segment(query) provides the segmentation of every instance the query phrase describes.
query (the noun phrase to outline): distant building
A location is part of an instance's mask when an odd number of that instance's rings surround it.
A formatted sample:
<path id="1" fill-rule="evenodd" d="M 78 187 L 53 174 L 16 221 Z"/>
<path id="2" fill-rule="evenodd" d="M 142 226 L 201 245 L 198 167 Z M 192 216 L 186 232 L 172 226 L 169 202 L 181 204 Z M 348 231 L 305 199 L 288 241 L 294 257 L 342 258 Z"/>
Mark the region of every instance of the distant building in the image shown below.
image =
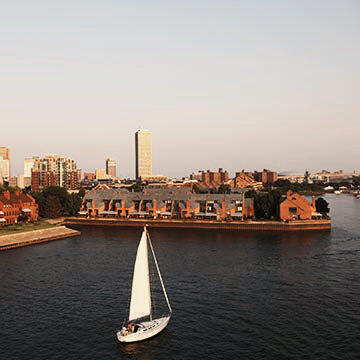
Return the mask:
<path id="1" fill-rule="evenodd" d="M 221 167 L 217 172 L 209 171 L 211 170 L 203 171 L 199 171 L 198 173 L 194 173 L 190 175 L 190 179 L 192 180 L 196 180 L 201 181 L 203 186 L 210 188 L 216 188 L 220 186 L 220 185 L 228 182 L 229 178 L 228 172 L 223 170 Z"/>
<path id="2" fill-rule="evenodd" d="M 109 158 L 107 159 L 106 160 L 106 174 L 110 176 L 112 178 L 116 178 L 116 161 Z"/>
<path id="3" fill-rule="evenodd" d="M 151 132 L 146 130 L 138 130 L 135 134 L 135 172 L 136 180 L 144 176 L 152 176 L 152 141 Z"/>
<path id="4" fill-rule="evenodd" d="M 90 173 L 84 172 L 84 180 L 89 181 L 94 181 L 96 177 L 96 174 L 94 173 Z"/>
<path id="5" fill-rule="evenodd" d="M 34 165 L 32 169 L 31 184 L 32 190 L 37 191 L 47 187 L 48 186 L 58 186 L 66 188 L 68 190 L 76 190 L 79 186 L 79 182 L 77 169 L 75 161 L 58 155 L 46 155 L 45 158 L 35 158 Z"/>
<path id="6" fill-rule="evenodd" d="M 262 188 L 262 183 L 255 180 L 252 173 L 243 171 L 239 172 L 236 172 L 235 178 L 230 181 L 229 184 L 233 189 L 238 188 L 251 188 L 258 189 Z"/>
<path id="7" fill-rule="evenodd" d="M 95 172 L 95 178 L 98 180 L 108 179 L 108 175 L 106 174 L 106 170 L 104 169 L 96 169 Z"/>
<path id="8" fill-rule="evenodd" d="M 5 192 L 2 194 L 0 194 L 0 226 L 5 225 L 13 224 L 17 223 L 20 218 L 26 221 L 36 221 L 38 218 L 38 206 L 35 201 L 29 194 L 25 194 L 21 192 L 9 193 L 11 192 Z"/>
<path id="9" fill-rule="evenodd" d="M 10 177 L 10 160 L 8 159 L 4 159 L 4 157 L 0 155 L 0 178 L 2 181 L 9 181 Z"/>
<path id="10" fill-rule="evenodd" d="M 10 149 L 5 147 L 0 147 L 0 162 L 1 162 L 2 159 L 5 162 L 2 164 L 0 163 L 0 176 L 2 176 L 2 178 L 7 180 L 10 178 L 11 174 L 10 152 Z M 4 171 L 4 173 L 1 172 Z M 3 175 L 6 174 L 6 176 Z"/>
<path id="11" fill-rule="evenodd" d="M 199 170 L 198 172 L 190 174 L 190 180 L 192 180 L 201 181 L 202 177 L 202 175 L 203 171 Z"/>
<path id="12" fill-rule="evenodd" d="M 35 157 L 31 158 L 25 158 L 24 161 L 24 177 L 28 177 L 31 178 L 32 169 L 33 169 L 35 162 L 40 157 Z"/>
<path id="13" fill-rule="evenodd" d="M 157 182 L 165 183 L 169 180 L 167 176 L 159 175 L 153 175 L 149 176 L 141 176 L 140 179 L 141 181 L 145 181 L 149 183 L 159 183 Z"/>
<path id="14" fill-rule="evenodd" d="M 9 186 L 14 187 L 18 186 L 17 185 L 17 177 L 15 176 L 11 176 L 8 181 L 9 185 Z"/>
<path id="15" fill-rule="evenodd" d="M 19 174 L 17 177 L 17 185 L 20 189 L 24 189 L 25 187 L 25 179 L 23 174 Z"/>
<path id="16" fill-rule="evenodd" d="M 80 182 L 82 178 L 82 170 L 81 169 L 77 169 L 78 182 L 79 181 Z"/>
<path id="17" fill-rule="evenodd" d="M 263 171 L 261 172 L 254 171 L 254 180 L 258 182 L 262 182 L 264 184 L 274 184 L 277 180 L 278 176 L 277 172 L 274 172 L 267 169 L 263 169 Z"/>

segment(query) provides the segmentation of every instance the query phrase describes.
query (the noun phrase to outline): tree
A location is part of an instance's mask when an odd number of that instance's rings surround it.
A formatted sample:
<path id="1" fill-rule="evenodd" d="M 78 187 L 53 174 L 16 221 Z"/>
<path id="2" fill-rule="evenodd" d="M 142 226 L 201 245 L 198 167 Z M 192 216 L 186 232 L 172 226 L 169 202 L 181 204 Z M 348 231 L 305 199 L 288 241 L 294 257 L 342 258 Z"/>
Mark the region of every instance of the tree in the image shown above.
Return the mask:
<path id="1" fill-rule="evenodd" d="M 73 193 L 69 195 L 66 201 L 64 209 L 64 213 L 71 216 L 76 215 L 80 209 L 82 204 L 82 199 L 78 194 Z"/>
<path id="2" fill-rule="evenodd" d="M 257 194 L 258 193 L 254 190 L 252 189 L 245 192 L 245 198 L 255 198 Z"/>
<path id="3" fill-rule="evenodd" d="M 42 192 L 43 196 L 46 198 L 50 196 L 53 196 L 59 199 L 62 210 L 64 208 L 69 195 L 66 189 L 58 186 L 48 186 L 50 187 L 46 187 Z"/>
<path id="4" fill-rule="evenodd" d="M 221 194 L 230 194 L 231 190 L 231 188 L 229 184 L 221 184 L 218 189 L 218 193 Z"/>
<path id="5" fill-rule="evenodd" d="M 329 213 L 330 210 L 328 206 L 329 204 L 326 200 L 321 197 L 319 197 L 315 202 L 316 207 L 316 211 L 322 214 L 326 214 Z"/>
<path id="6" fill-rule="evenodd" d="M 31 191 L 30 194 L 35 200 L 38 205 L 39 216 L 42 217 L 46 217 L 45 210 L 45 205 L 46 199 L 43 195 L 42 192 L 39 192 Z"/>
<path id="7" fill-rule="evenodd" d="M 52 195 L 51 195 L 46 198 L 46 199 L 44 207 L 44 211 L 45 217 L 50 218 L 57 218 L 61 216 L 61 204 L 59 198 L 56 197 Z"/>
<path id="8" fill-rule="evenodd" d="M 353 183 L 355 187 L 359 187 L 360 185 L 360 176 L 353 176 Z"/>
<path id="9" fill-rule="evenodd" d="M 82 198 L 84 198 L 85 194 L 85 190 L 82 188 L 81 188 L 78 193 L 78 195 Z"/>
<path id="10" fill-rule="evenodd" d="M 136 192 L 141 192 L 143 189 L 142 183 L 139 181 L 137 181 L 137 182 L 133 184 L 134 185 L 130 187 L 131 191 Z"/>

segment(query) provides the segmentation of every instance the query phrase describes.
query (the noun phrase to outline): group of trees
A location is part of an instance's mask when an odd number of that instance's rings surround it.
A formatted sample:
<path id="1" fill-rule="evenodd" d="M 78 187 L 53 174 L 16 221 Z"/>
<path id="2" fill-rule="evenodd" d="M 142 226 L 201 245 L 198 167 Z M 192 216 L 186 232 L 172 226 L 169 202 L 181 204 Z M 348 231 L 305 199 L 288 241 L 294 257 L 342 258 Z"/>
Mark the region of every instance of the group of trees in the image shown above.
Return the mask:
<path id="1" fill-rule="evenodd" d="M 21 189 L 17 187 L 13 187 L 9 186 L 5 183 L 6 184 L 0 184 L 0 194 L 4 193 L 5 191 L 9 191 L 10 193 L 14 193 L 16 191 L 21 191 Z"/>
<path id="2" fill-rule="evenodd" d="M 82 199 L 86 192 L 82 189 L 77 193 L 73 193 L 69 194 L 66 189 L 61 187 L 55 186 L 50 186 L 39 192 L 32 192 L 30 193 L 36 201 L 39 207 L 39 216 L 45 218 L 56 218 L 62 216 L 72 216 L 77 214 L 81 207 L 82 203 Z"/>
<path id="3" fill-rule="evenodd" d="M 258 219 L 276 219 L 278 216 L 278 209 L 280 202 L 281 196 L 282 196 L 280 191 L 276 189 L 269 189 L 268 191 L 262 192 L 258 192 L 254 190 L 250 190 L 245 193 L 245 198 L 254 198 L 254 207 L 255 217 Z"/>
<path id="4" fill-rule="evenodd" d="M 353 184 L 354 186 L 359 188 L 360 186 L 360 176 L 353 176 Z"/>
<path id="5" fill-rule="evenodd" d="M 288 190 L 292 190 L 293 192 L 302 193 L 323 193 L 324 191 L 324 186 L 320 184 L 314 183 L 311 184 L 307 183 L 292 183 L 288 180 L 280 179 L 273 184 L 273 187 L 277 188 L 281 193 L 285 194 Z"/>

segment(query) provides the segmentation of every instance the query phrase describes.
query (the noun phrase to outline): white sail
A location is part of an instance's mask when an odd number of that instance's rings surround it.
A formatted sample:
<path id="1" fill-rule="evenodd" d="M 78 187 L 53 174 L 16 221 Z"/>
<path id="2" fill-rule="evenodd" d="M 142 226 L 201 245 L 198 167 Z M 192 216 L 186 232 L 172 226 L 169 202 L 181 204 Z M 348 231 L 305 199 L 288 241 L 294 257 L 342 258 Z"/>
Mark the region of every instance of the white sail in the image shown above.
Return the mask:
<path id="1" fill-rule="evenodd" d="M 143 317 L 151 315 L 151 303 L 150 282 L 149 271 L 148 254 L 147 237 L 146 232 L 144 229 L 138 248 L 135 263 L 132 287 L 130 307 L 129 316 L 129 321 L 137 319 Z"/>

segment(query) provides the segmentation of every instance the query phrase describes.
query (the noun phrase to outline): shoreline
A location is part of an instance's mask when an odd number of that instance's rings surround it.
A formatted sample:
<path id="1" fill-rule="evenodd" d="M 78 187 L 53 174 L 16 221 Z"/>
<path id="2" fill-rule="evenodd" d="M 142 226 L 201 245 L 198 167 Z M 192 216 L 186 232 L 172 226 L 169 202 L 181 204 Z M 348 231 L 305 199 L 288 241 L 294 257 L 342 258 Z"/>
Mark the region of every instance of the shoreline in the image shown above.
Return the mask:
<path id="1" fill-rule="evenodd" d="M 77 230 L 71 229 L 64 226 L 58 226 L 45 229 L 29 231 L 21 232 L 17 234 L 6 235 L 0 236 L 0 251 L 37 244 L 50 241 L 63 239 L 80 235 L 80 232 Z"/>
<path id="2" fill-rule="evenodd" d="M 112 226 L 123 227 L 142 227 L 146 225 L 150 228 L 177 228 L 200 229 L 234 230 L 241 231 L 274 231 L 278 232 L 297 231 L 308 231 L 331 230 L 331 220 L 308 220 L 292 221 L 288 223 L 277 221 L 223 221 L 201 220 L 192 221 L 190 220 L 179 220 L 173 219 L 169 220 L 139 219 L 113 219 L 105 218 L 91 219 L 72 217 L 64 218 L 63 224 L 68 225 Z"/>

